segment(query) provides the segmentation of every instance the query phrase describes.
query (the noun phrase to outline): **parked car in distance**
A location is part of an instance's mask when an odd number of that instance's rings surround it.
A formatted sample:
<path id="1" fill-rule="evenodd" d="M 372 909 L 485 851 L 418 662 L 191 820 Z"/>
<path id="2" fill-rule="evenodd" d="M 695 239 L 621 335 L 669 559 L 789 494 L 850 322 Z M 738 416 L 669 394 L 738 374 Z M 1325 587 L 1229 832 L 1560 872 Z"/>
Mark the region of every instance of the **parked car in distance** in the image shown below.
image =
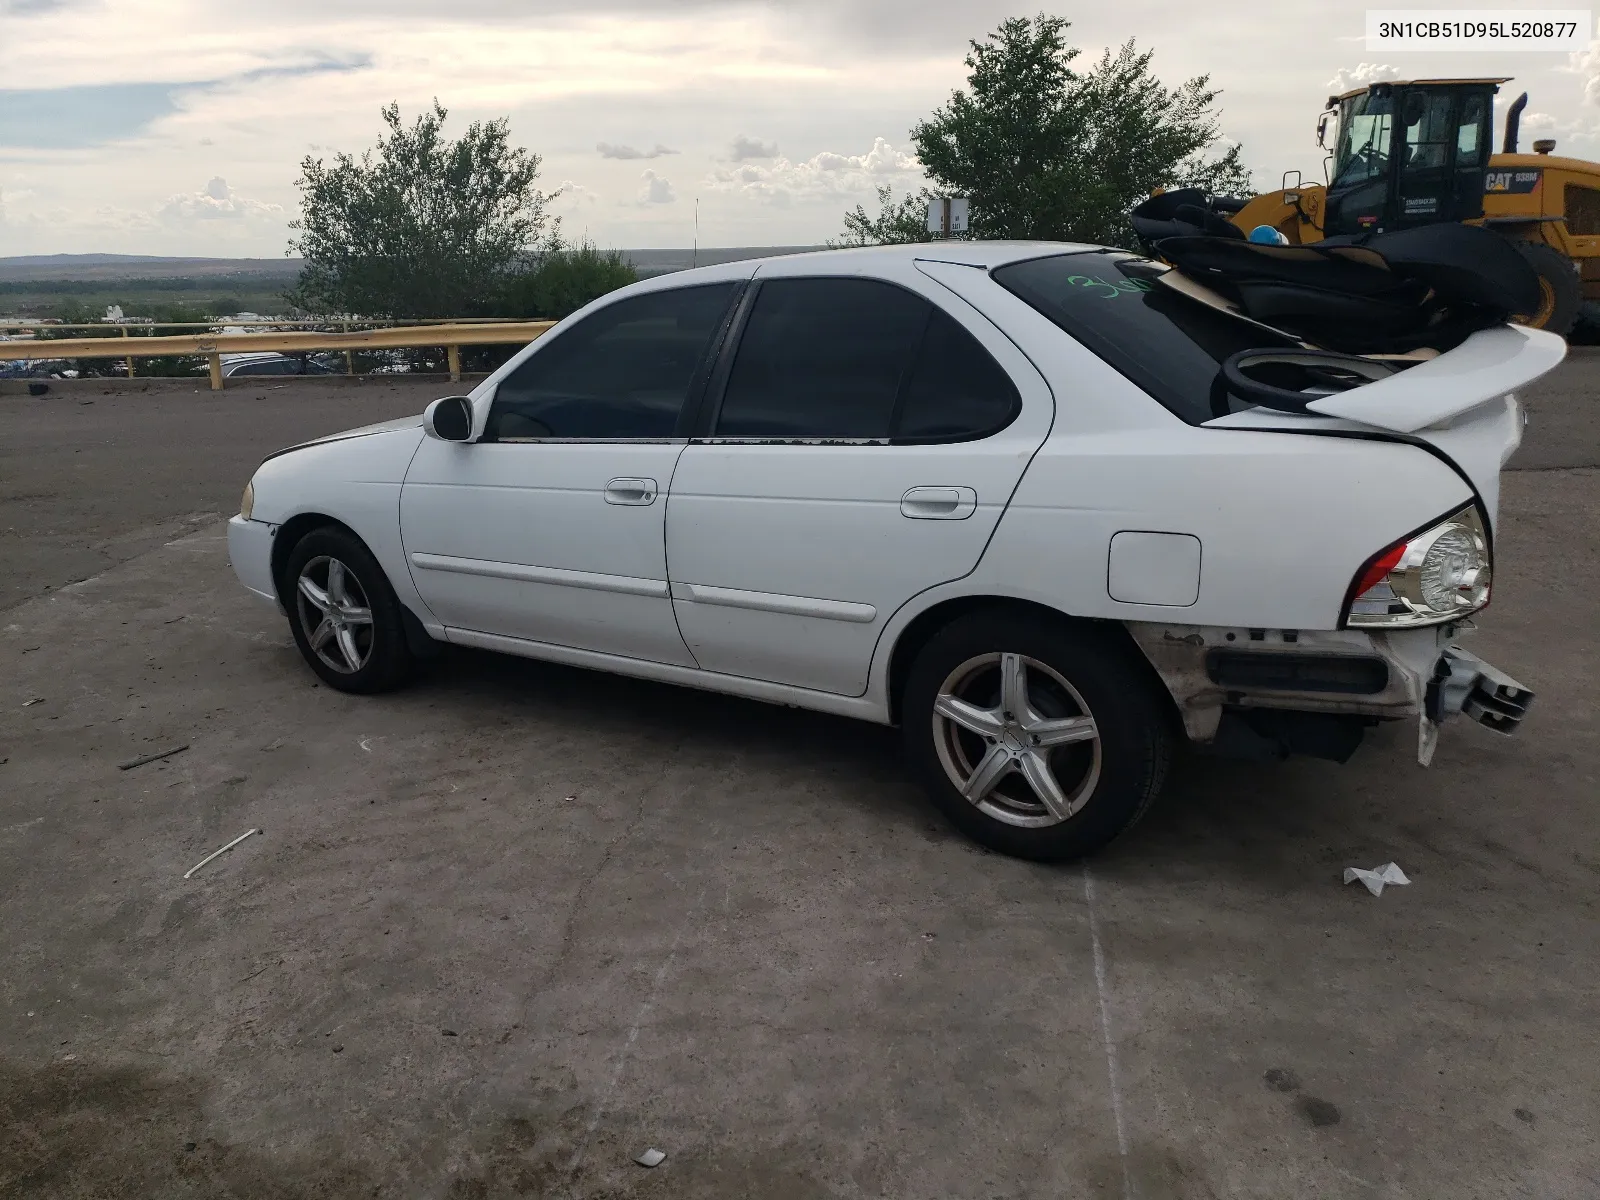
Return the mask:
<path id="1" fill-rule="evenodd" d="M 974 242 L 849 250 L 725 264 L 646 280 L 592 303 L 523 350 L 467 395 L 441 398 L 422 415 L 319 439 L 272 456 L 257 470 L 229 527 L 230 558 L 245 587 L 284 611 L 305 661 L 329 686 L 356 693 L 394 687 L 442 643 L 479 647 L 899 725 L 911 767 L 948 818 L 978 841 L 1009 854 L 1054 861 L 1093 852 L 1133 824 L 1155 796 L 1180 738 L 1222 753 L 1269 759 L 1300 751 L 1343 762 L 1377 721 L 1412 721 L 1426 763 L 1442 721 L 1457 711 L 1509 733 L 1527 708 L 1528 690 L 1455 644 L 1489 600 L 1500 466 L 1519 442 L 1524 418 L 1512 392 L 1559 363 L 1565 345 L 1546 333 L 1498 325 L 1426 361 L 1349 360 L 1344 384 L 1302 369 L 1300 345 L 1161 282 L 1167 267 L 1126 252 L 1075 244 Z"/>
<path id="2" fill-rule="evenodd" d="M 321 375 L 331 374 L 330 369 L 304 355 L 289 355 L 272 352 L 252 352 L 221 355 L 223 378 L 250 376 Z"/>

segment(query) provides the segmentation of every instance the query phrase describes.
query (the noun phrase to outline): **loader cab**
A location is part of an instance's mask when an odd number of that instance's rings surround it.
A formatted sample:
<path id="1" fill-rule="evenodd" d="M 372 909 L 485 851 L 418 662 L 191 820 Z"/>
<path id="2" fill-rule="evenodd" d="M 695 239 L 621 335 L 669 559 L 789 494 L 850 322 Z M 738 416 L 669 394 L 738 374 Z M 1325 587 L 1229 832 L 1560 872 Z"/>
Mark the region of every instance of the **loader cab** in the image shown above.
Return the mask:
<path id="1" fill-rule="evenodd" d="M 1442 222 L 1459 222 L 1482 217 L 1485 176 L 1491 148 L 1493 99 L 1503 79 L 1379 83 L 1329 100 L 1329 115 L 1337 113 L 1337 131 L 1330 171 L 1324 232 L 1327 237 L 1379 232 Z"/>

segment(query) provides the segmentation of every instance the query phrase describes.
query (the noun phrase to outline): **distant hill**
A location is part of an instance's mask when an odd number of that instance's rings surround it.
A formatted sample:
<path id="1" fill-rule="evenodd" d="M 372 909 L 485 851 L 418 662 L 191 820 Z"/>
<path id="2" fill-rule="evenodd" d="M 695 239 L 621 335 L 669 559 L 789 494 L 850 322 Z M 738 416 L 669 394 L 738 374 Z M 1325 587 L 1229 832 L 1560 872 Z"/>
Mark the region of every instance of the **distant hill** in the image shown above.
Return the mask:
<path id="1" fill-rule="evenodd" d="M 689 248 L 673 249 L 647 249 L 623 250 L 622 254 L 643 278 L 691 268 L 696 265 L 704 266 L 755 258 L 808 252 L 825 248 L 820 246 L 781 246 L 775 247 L 702 248 L 697 251 Z"/>
<path id="2" fill-rule="evenodd" d="M 293 279 L 300 270 L 301 260 L 294 258 L 245 258 L 241 259 L 103 254 L 58 254 L 0 257 L 0 282 L 110 282 L 133 280 L 230 277 L 235 280 L 265 283 Z M 679 249 L 630 249 L 622 252 L 643 278 L 689 268 L 773 255 L 796 253 L 822 248 L 810 246 Z"/>
<path id="3" fill-rule="evenodd" d="M 23 256 L 0 258 L 0 281 L 19 282 L 51 281 L 70 282 L 203 278 L 222 276 L 256 280 L 289 280 L 298 275 L 301 263 L 298 259 L 250 259 L 196 258 L 102 254 L 61 254 Z"/>

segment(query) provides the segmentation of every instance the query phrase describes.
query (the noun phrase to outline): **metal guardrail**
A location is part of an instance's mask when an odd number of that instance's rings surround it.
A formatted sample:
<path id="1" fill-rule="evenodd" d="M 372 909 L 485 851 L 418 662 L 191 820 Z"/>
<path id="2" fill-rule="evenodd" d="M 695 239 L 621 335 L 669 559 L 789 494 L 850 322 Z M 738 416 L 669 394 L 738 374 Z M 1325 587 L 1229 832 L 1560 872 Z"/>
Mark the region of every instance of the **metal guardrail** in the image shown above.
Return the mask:
<path id="1" fill-rule="evenodd" d="M 547 320 L 444 324 L 406 327 L 401 326 L 344 333 L 328 333 L 292 330 L 267 333 L 164 335 L 160 336 L 0 340 L 0 361 L 78 358 L 128 359 L 131 364 L 135 358 L 169 356 L 204 356 L 209 359 L 211 390 L 223 389 L 222 353 L 342 351 L 445 347 L 452 381 L 461 377 L 460 350 L 461 346 L 523 344 L 547 332 L 556 322 Z"/>
<path id="2" fill-rule="evenodd" d="M 335 325 L 347 332 L 351 326 L 366 326 L 375 328 L 427 326 L 461 324 L 490 324 L 525 323 L 524 319 L 511 317 L 484 317 L 388 319 L 334 318 L 325 317 L 302 319 L 215 319 L 203 321 L 164 321 L 146 318 L 74 323 L 47 321 L 21 321 L 0 319 L 0 332 L 30 332 L 38 330 L 100 330 L 115 329 L 120 331 L 135 330 L 157 327 L 168 329 L 207 329 L 253 327 L 276 328 L 322 328 Z"/>

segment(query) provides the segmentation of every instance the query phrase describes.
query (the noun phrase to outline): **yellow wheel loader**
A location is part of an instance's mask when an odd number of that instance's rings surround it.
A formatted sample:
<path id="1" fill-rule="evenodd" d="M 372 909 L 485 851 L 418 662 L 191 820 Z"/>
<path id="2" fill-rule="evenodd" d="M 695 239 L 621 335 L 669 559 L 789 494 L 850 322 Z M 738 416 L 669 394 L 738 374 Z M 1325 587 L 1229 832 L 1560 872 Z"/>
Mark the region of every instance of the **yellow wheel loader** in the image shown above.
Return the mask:
<path id="1" fill-rule="evenodd" d="M 1302 184 L 1299 171 L 1286 172 L 1281 189 L 1248 199 L 1213 198 L 1214 209 L 1248 234 L 1266 225 L 1295 245 L 1451 221 L 1485 226 L 1507 238 L 1539 275 L 1542 301 L 1537 311 L 1519 315 L 1520 322 L 1566 336 L 1581 317 L 1600 324 L 1600 163 L 1556 156 L 1554 140 L 1535 140 L 1532 154 L 1518 153 L 1518 126 L 1528 95 L 1522 94 L 1508 110 L 1501 153 L 1491 154 L 1494 97 L 1508 78 L 1381 82 L 1330 98 L 1318 124 L 1318 144 L 1330 151 L 1325 162 L 1326 184 Z M 1336 127 L 1334 145 L 1328 145 L 1330 122 Z"/>

